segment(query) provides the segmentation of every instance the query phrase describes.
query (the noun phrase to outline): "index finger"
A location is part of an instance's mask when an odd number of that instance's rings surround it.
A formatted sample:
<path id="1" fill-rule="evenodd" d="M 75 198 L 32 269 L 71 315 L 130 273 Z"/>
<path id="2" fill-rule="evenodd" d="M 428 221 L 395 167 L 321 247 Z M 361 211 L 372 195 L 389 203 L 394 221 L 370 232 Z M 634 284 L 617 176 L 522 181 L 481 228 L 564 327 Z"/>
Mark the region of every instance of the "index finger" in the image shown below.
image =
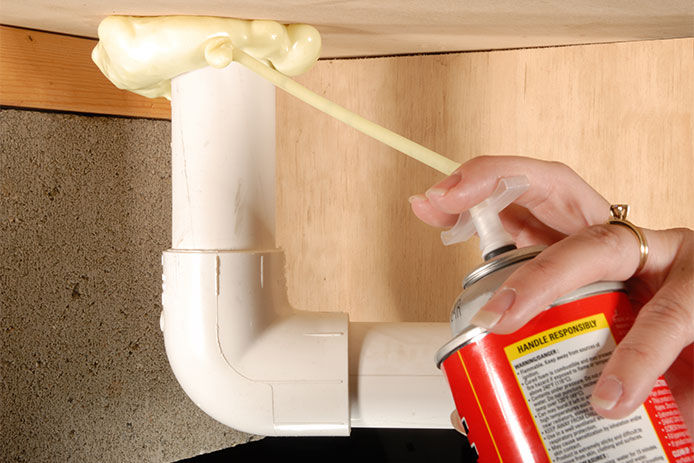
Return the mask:
<path id="1" fill-rule="evenodd" d="M 433 207 L 447 214 L 458 214 L 479 203 L 491 195 L 500 178 L 521 175 L 527 176 L 531 187 L 514 202 L 531 211 L 533 215 L 546 225 L 564 234 L 571 234 L 588 226 L 605 222 L 609 216 L 609 203 L 569 167 L 561 163 L 544 161 L 521 157 L 503 156 L 481 156 L 466 162 L 451 175 L 427 191 L 426 196 Z"/>

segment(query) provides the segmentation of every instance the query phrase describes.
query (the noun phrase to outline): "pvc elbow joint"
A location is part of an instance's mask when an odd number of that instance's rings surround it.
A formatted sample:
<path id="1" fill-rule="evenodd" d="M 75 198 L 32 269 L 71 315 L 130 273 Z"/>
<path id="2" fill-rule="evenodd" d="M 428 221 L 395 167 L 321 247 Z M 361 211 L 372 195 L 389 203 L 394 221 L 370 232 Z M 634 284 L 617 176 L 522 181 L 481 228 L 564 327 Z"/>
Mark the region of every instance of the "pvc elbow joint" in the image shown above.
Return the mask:
<path id="1" fill-rule="evenodd" d="M 350 435 L 347 329 L 347 315 L 338 313 L 305 313 L 291 311 L 285 297 L 282 252 L 193 252 L 172 250 L 163 254 L 164 278 L 162 326 L 168 359 L 176 377 L 188 395 L 198 407 L 217 420 L 236 429 L 260 435 Z"/>

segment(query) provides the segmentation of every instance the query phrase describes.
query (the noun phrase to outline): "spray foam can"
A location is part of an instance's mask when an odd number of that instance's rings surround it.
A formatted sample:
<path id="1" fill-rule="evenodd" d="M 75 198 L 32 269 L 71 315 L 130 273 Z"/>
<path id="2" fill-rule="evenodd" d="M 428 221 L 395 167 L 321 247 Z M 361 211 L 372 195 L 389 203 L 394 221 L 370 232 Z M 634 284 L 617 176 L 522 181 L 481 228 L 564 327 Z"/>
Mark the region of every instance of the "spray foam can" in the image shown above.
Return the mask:
<path id="1" fill-rule="evenodd" d="M 441 236 L 446 245 L 468 238 L 477 231 L 486 262 L 471 272 L 463 282 L 463 291 L 454 304 L 451 316 L 452 339 L 437 352 L 435 361 L 448 380 L 457 410 L 470 443 L 479 456 L 479 462 L 551 462 L 555 463 L 632 462 L 694 462 L 694 446 L 674 399 L 664 379 L 659 378 L 647 400 L 633 413 L 623 420 L 610 420 L 596 414 L 588 401 L 605 364 L 634 321 L 634 312 L 620 282 L 600 282 L 589 285 L 561 298 L 513 334 L 499 335 L 469 324 L 470 320 L 511 273 L 541 252 L 542 247 L 517 248 L 498 220 L 498 213 L 523 192 L 528 186 L 525 176 L 503 179 L 492 196 L 460 217 L 458 224 Z"/>

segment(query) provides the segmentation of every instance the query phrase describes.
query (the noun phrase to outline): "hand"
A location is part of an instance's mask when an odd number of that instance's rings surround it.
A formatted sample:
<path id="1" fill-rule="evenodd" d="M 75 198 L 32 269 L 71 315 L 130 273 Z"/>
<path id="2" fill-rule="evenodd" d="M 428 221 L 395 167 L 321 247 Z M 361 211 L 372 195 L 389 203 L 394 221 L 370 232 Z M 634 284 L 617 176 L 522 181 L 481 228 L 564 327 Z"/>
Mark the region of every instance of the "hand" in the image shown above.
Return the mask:
<path id="1" fill-rule="evenodd" d="M 501 334 L 514 332 L 559 297 L 595 281 L 626 281 L 629 295 L 638 313 L 636 321 L 605 366 L 591 397 L 592 406 L 602 416 L 617 419 L 627 416 L 646 400 L 657 378 L 664 374 L 690 430 L 694 429 L 694 283 L 694 231 L 687 229 L 643 230 L 650 247 L 646 265 L 636 274 L 640 256 L 638 241 L 627 227 L 604 224 L 609 218 L 609 203 L 564 164 L 518 157 L 479 157 L 465 163 L 455 172 L 422 195 L 413 196 L 410 200 L 414 214 L 427 224 L 439 227 L 452 226 L 460 213 L 480 202 L 490 195 L 501 177 L 527 175 L 531 187 L 500 215 L 502 222 L 519 247 L 540 244 L 548 246 L 542 253 L 513 273 L 473 319 L 474 323 Z"/>

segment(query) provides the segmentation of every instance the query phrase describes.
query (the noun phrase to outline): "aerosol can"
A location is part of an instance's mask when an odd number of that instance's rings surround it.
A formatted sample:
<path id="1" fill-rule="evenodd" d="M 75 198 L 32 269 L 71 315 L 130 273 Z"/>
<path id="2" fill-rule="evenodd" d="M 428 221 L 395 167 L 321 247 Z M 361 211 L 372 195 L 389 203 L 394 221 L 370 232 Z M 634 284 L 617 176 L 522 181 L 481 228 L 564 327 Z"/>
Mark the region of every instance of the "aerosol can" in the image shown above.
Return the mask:
<path id="1" fill-rule="evenodd" d="M 479 462 L 552 462 L 556 463 L 629 462 L 694 462 L 694 446 L 670 390 L 661 376 L 645 403 L 624 420 L 610 420 L 596 414 L 588 401 L 605 364 L 632 324 L 635 316 L 621 282 L 600 282 L 588 285 L 559 299 L 516 332 L 505 335 L 494 334 L 470 324 L 470 320 L 511 273 L 540 253 L 543 247 L 518 248 L 503 227 L 497 214 L 528 188 L 527 177 L 502 178 L 492 196 L 460 216 L 457 224 L 441 236 L 446 245 L 466 240 L 477 232 L 485 262 L 470 273 L 463 282 L 463 291 L 454 303 L 450 319 L 453 336 L 436 354 L 436 365 L 443 370 L 452 391 L 455 404 L 470 443 L 479 456 Z"/>

